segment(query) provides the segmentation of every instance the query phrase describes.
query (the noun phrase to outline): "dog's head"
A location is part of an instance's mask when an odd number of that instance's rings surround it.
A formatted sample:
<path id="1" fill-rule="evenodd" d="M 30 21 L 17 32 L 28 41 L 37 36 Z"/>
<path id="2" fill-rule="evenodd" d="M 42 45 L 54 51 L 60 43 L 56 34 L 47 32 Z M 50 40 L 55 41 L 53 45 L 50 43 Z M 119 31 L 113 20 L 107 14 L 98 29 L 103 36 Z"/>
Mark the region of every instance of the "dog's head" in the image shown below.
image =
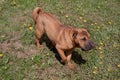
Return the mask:
<path id="1" fill-rule="evenodd" d="M 90 38 L 90 35 L 86 29 L 82 28 L 83 29 L 77 29 L 75 30 L 73 35 L 75 42 L 77 46 L 78 47 L 79 47 L 83 50 L 85 51 L 90 50 L 95 47 L 94 43 L 93 42 Z"/>

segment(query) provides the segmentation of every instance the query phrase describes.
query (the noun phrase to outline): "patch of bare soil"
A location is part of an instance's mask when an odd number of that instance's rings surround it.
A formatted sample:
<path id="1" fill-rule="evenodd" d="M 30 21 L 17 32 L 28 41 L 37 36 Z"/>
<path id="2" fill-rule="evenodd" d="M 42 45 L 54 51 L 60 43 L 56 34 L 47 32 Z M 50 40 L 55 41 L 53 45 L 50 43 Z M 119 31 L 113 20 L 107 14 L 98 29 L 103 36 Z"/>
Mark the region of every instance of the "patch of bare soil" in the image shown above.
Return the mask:
<path id="1" fill-rule="evenodd" d="M 28 46 L 24 46 L 20 41 L 19 39 L 20 33 L 21 32 L 13 32 L 10 34 L 12 37 L 9 41 L 5 41 L 2 43 L 0 43 L 0 52 L 4 53 L 8 53 L 16 55 L 18 58 L 26 58 L 28 56 L 32 55 L 37 54 L 38 51 L 35 45 Z"/>
<path id="2" fill-rule="evenodd" d="M 20 38 L 22 31 L 23 30 L 17 31 L 16 31 L 13 29 L 12 30 L 14 31 L 12 31 L 8 34 L 11 38 L 10 39 L 5 41 L 2 43 L 0 43 L 0 52 L 4 53 L 8 53 L 16 55 L 18 58 L 26 58 L 28 56 L 36 54 L 38 51 L 35 45 L 27 46 L 25 46 L 21 43 Z M 29 10 L 22 12 L 18 12 L 11 15 L 14 17 L 9 17 L 8 20 L 9 24 L 10 23 L 10 27 L 13 28 L 15 27 L 11 27 L 11 26 L 15 26 L 16 29 L 18 23 L 19 24 L 21 25 L 25 23 L 28 18 L 31 18 L 31 14 L 27 14 L 32 12 Z M 3 27 L 4 29 L 4 26 Z"/>

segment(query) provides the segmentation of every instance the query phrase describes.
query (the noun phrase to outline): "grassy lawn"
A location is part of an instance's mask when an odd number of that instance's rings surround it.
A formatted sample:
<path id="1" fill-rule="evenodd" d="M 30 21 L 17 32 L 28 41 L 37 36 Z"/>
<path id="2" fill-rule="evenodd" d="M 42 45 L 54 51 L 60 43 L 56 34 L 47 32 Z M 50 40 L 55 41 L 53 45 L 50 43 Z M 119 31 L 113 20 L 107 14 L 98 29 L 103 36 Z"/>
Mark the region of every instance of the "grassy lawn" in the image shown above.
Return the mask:
<path id="1" fill-rule="evenodd" d="M 0 80 L 120 80 L 120 0 L 0 0 Z M 32 11 L 37 5 L 47 12 L 54 14 L 64 25 L 87 28 L 91 35 L 91 37 L 97 46 L 92 50 L 87 52 L 85 52 L 78 48 L 76 48 L 74 53 L 73 54 L 73 58 L 72 62 L 75 66 L 77 70 L 70 70 L 67 65 L 63 65 L 59 62 L 58 57 L 54 51 L 47 47 L 47 45 L 51 45 L 45 41 L 49 42 L 47 38 L 45 36 L 44 38 L 45 42 L 41 43 L 43 44 L 43 48 L 39 49 L 37 49 L 35 44 L 34 43 L 34 24 L 32 20 Z"/>

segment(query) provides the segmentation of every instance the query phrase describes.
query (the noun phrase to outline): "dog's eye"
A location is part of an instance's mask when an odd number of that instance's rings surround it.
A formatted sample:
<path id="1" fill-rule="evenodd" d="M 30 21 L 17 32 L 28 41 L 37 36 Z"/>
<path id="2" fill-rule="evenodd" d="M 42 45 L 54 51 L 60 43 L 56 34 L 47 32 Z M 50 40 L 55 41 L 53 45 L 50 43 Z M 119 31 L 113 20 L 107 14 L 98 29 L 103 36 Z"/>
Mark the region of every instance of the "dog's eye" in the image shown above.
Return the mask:
<path id="1" fill-rule="evenodd" d="M 86 38 L 85 37 L 80 40 L 86 41 Z"/>

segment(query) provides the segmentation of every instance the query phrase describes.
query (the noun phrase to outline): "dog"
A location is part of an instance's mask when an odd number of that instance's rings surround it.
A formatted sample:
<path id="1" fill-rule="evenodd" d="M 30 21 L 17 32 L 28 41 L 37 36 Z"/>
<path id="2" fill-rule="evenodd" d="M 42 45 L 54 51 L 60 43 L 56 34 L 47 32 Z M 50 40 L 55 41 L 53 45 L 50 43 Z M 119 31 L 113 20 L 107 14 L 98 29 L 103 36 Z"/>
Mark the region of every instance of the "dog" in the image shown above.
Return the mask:
<path id="1" fill-rule="evenodd" d="M 41 48 L 40 40 L 39 40 L 43 34 L 44 33 L 48 34 L 47 35 L 47 36 L 52 43 L 54 45 L 58 52 L 61 58 L 61 62 L 67 63 L 70 69 L 74 69 L 74 65 L 71 62 L 72 53 L 75 47 L 78 47 L 85 51 L 90 50 L 95 46 L 93 42 L 90 38 L 90 35 L 86 29 L 82 28 L 77 28 L 63 25 L 55 16 L 42 10 L 41 8 L 37 7 L 33 10 L 32 14 L 33 16 L 33 20 L 35 24 L 35 41 L 38 48 Z"/>

